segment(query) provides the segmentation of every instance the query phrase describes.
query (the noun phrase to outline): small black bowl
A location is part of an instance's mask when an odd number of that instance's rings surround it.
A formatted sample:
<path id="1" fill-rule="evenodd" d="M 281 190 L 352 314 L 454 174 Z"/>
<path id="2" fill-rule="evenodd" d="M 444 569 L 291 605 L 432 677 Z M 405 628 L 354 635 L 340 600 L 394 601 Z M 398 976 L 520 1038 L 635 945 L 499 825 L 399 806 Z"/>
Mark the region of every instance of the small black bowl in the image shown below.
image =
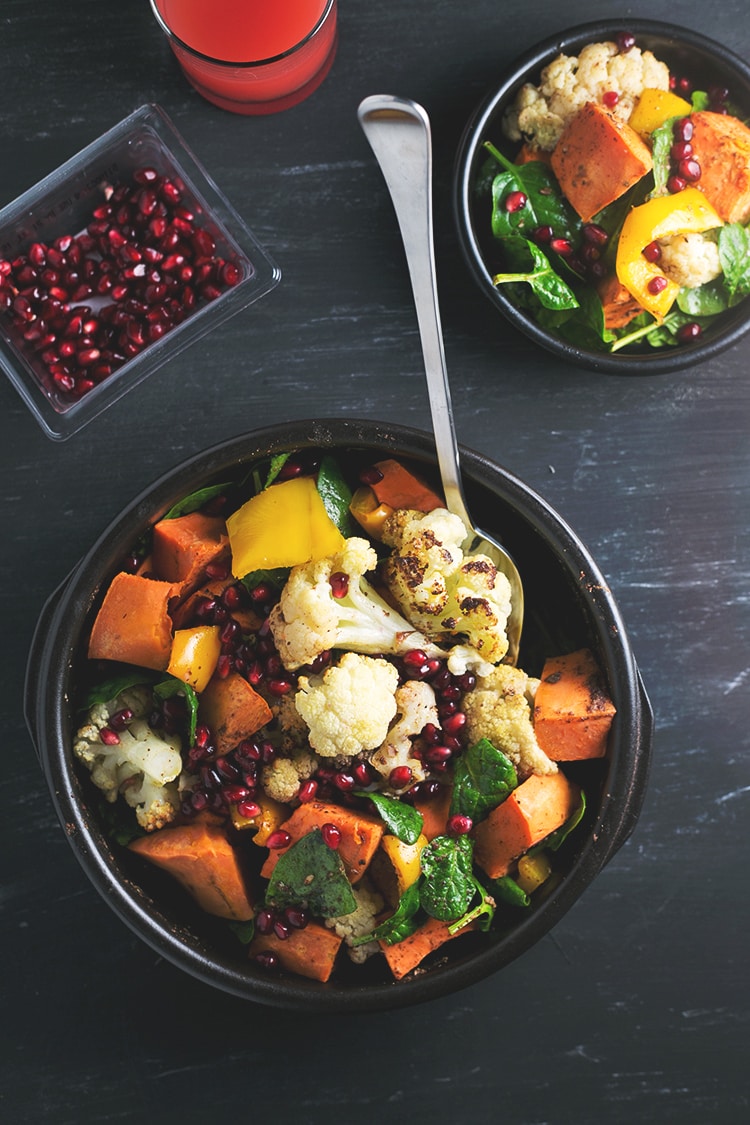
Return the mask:
<path id="1" fill-rule="evenodd" d="M 466 126 L 458 148 L 454 174 L 454 210 L 461 247 L 473 278 L 492 303 L 514 326 L 539 345 L 564 360 L 605 373 L 651 375 L 679 370 L 709 360 L 737 342 L 750 328 L 750 300 L 720 315 L 696 343 L 653 349 L 647 345 L 612 354 L 570 344 L 538 324 L 530 314 L 514 304 L 503 287 L 493 285 L 490 264 L 494 253 L 488 209 L 479 205 L 473 191 L 477 175 L 486 158 L 482 145 L 489 139 L 512 159 L 516 148 L 509 148 L 501 129 L 502 116 L 524 83 L 538 83 L 541 71 L 561 53 L 575 57 L 586 44 L 614 39 L 623 30 L 634 35 L 639 48 L 650 50 L 676 74 L 690 77 L 698 89 L 713 85 L 729 87 L 733 103 L 750 110 L 750 65 L 727 49 L 698 33 L 658 21 L 620 19 L 582 24 L 538 44 L 516 61 L 499 86 L 483 100 Z"/>
<path id="2" fill-rule="evenodd" d="M 322 420 L 285 424 L 238 437 L 199 454 L 170 471 L 120 513 L 49 600 L 39 620 L 27 667 L 25 713 L 54 805 L 67 838 L 89 878 L 116 914 L 158 953 L 193 976 L 221 990 L 267 1005 L 320 1011 L 388 1009 L 428 1000 L 473 984 L 506 965 L 543 937 L 574 903 L 629 836 L 639 816 L 647 779 L 653 727 L 651 710 L 618 609 L 606 583 L 584 545 L 544 500 L 506 471 L 470 450 L 462 450 L 468 504 L 482 526 L 501 535 L 518 563 L 525 585 L 527 613 L 520 663 L 526 671 L 540 670 L 543 657 L 588 646 L 595 652 L 617 710 L 606 759 L 593 763 L 586 782 L 588 819 L 562 865 L 560 881 L 519 915 L 518 922 L 485 934 L 467 934 L 451 942 L 446 953 L 412 978 L 393 983 L 381 957 L 371 958 L 364 967 L 346 964 L 327 985 L 284 974 L 271 975 L 249 960 L 237 938 L 196 908 L 178 886 L 160 871 L 145 871 L 137 856 L 112 842 L 99 816 L 88 777 L 78 774 L 71 748 L 77 721 L 75 699 L 92 619 L 102 593 L 135 541 L 178 499 L 204 485 L 238 477 L 244 467 L 281 450 L 316 448 L 369 462 L 384 455 L 411 459 L 427 476 L 437 479 L 433 439 L 418 431 L 366 421 Z"/>

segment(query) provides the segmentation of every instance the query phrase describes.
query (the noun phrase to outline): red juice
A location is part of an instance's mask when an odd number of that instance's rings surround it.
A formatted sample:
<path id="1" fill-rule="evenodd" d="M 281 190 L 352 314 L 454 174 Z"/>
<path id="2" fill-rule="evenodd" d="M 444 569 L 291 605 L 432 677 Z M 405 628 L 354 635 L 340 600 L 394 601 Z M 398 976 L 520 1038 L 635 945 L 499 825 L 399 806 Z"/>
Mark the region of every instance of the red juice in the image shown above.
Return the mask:
<path id="1" fill-rule="evenodd" d="M 156 0 L 156 5 L 173 34 L 194 50 L 220 61 L 242 63 L 271 59 L 298 45 L 317 25 L 326 7 L 327 0 Z"/>
<path id="2" fill-rule="evenodd" d="M 230 111 L 248 114 L 271 113 L 295 104 L 312 92 L 328 73 L 334 57 L 337 37 L 337 0 L 151 0 L 153 7 L 188 80 L 208 100 Z"/>

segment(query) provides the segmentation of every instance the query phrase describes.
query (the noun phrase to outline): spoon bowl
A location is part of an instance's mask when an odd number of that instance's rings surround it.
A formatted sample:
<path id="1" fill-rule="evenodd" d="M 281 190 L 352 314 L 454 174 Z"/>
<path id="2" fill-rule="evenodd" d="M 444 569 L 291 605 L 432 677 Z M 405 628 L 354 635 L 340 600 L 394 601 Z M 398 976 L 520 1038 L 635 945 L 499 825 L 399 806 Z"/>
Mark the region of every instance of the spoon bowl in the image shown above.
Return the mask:
<path id="1" fill-rule="evenodd" d="M 508 579 L 511 592 L 511 611 L 506 628 L 509 645 L 505 660 L 513 665 L 517 662 L 523 621 L 524 599 L 522 581 L 513 559 L 498 541 L 475 526 L 469 515 L 463 493 L 459 453 L 452 408 L 439 311 L 434 250 L 432 204 L 432 149 L 429 117 L 423 107 L 412 101 L 389 95 L 372 95 L 361 101 L 358 110 L 359 121 L 381 169 L 394 206 L 407 259 L 419 327 L 439 469 L 448 511 L 462 519 L 469 532 L 463 546 L 465 553 L 486 555 Z"/>

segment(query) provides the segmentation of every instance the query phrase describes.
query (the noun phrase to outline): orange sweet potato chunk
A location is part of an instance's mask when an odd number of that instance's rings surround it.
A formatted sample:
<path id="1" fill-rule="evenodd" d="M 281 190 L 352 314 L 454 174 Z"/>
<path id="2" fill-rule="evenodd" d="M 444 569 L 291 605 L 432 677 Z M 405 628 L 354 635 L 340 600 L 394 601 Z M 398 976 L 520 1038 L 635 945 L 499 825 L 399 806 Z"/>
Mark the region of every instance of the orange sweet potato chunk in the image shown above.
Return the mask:
<path id="1" fill-rule="evenodd" d="M 133 840 L 129 845 L 130 849 L 169 873 L 183 885 L 204 911 L 215 916 L 240 921 L 250 920 L 254 913 L 237 857 L 222 828 L 206 820 L 201 820 L 189 824 L 161 829 L 151 834 Z"/>
<path id="2" fill-rule="evenodd" d="M 606 206 L 621 196 L 652 168 L 651 152 L 636 132 L 625 123 L 620 122 L 602 106 L 592 102 L 585 104 L 569 122 L 551 156 L 551 166 L 566 197 L 584 222 L 588 221 Z"/>
<path id="3" fill-rule="evenodd" d="M 153 527 L 152 559 L 151 564 L 155 574 L 162 580 L 171 582 L 174 586 L 173 595 L 181 596 L 190 591 L 204 576 L 206 567 L 224 557 L 228 559 L 229 543 L 225 522 L 222 518 L 209 516 L 197 511 L 172 519 L 162 519 Z"/>
<path id="4" fill-rule="evenodd" d="M 432 797 L 416 796 L 413 801 L 413 807 L 423 816 L 423 825 L 422 832 L 429 842 L 439 835 L 445 834 L 452 795 L 452 785 L 443 785 L 437 794 Z"/>
<path id="5" fill-rule="evenodd" d="M 121 571 L 113 578 L 94 622 L 89 640 L 88 654 L 90 659 L 103 659 L 124 662 L 160 671 L 165 670 L 169 662 L 172 642 L 172 623 L 168 613 L 168 605 L 172 584 Z"/>
<path id="6" fill-rule="evenodd" d="M 390 945 L 383 941 L 378 942 L 395 979 L 400 980 L 419 965 L 429 954 L 453 938 L 468 932 L 475 927 L 472 922 L 454 934 L 449 933 L 451 923 L 430 918 L 423 926 L 400 942 Z"/>
<path id="7" fill-rule="evenodd" d="M 492 880 L 507 874 L 513 862 L 529 848 L 563 825 L 576 810 L 580 799 L 580 789 L 561 772 L 544 776 L 532 775 L 523 782 L 473 830 L 475 842 L 474 859 Z"/>
<path id="8" fill-rule="evenodd" d="M 337 955 L 342 943 L 343 939 L 332 930 L 316 922 L 311 922 L 303 929 L 292 929 L 286 939 L 281 940 L 272 933 L 267 935 L 256 934 L 249 947 L 249 953 L 251 957 L 263 952 L 270 952 L 275 954 L 283 968 L 290 972 L 323 982 L 328 981 L 333 971 Z"/>
<path id="9" fill-rule="evenodd" d="M 393 509 L 403 509 L 414 510 L 426 513 L 445 506 L 444 499 L 397 460 L 387 459 L 376 463 L 375 467 L 383 474 L 383 479 L 370 485 L 379 503 L 387 505 Z"/>
<path id="10" fill-rule="evenodd" d="M 602 304 L 604 317 L 604 325 L 606 329 L 615 330 L 626 326 L 644 310 L 642 308 L 628 290 L 624 287 L 614 273 L 599 285 L 597 290 Z"/>
<path id="11" fill-rule="evenodd" d="M 724 221 L 730 223 L 738 222 L 747 223 L 750 218 L 750 128 L 736 118 L 707 111 L 700 111 L 691 116 L 694 129 L 692 141 L 694 152 L 701 165 L 701 177 L 696 185 L 704 194 Z"/>
<path id="12" fill-rule="evenodd" d="M 249 738 L 271 719 L 272 711 L 265 699 L 238 673 L 232 672 L 224 678 L 214 676 L 201 695 L 201 717 L 212 731 L 217 752 L 220 756 L 229 753 L 244 739 Z"/>
<path id="13" fill-rule="evenodd" d="M 606 691 L 598 665 L 590 650 L 584 649 L 572 653 L 548 659 L 544 665 L 540 684 L 535 694 L 533 718 L 537 741 L 548 757 L 556 761 L 569 761 L 604 757 L 607 750 L 607 738 L 615 713 L 615 708 Z"/>
<path id="14" fill-rule="evenodd" d="M 310 801 L 299 806 L 281 826 L 291 837 L 290 846 L 316 827 L 320 828 L 327 823 L 335 824 L 341 831 L 341 840 L 338 851 L 350 882 L 354 884 L 359 881 L 367 869 L 382 839 L 384 828 L 382 821 L 376 816 L 322 801 Z M 260 872 L 264 878 L 269 878 L 280 857 L 288 848 L 271 850 Z"/>

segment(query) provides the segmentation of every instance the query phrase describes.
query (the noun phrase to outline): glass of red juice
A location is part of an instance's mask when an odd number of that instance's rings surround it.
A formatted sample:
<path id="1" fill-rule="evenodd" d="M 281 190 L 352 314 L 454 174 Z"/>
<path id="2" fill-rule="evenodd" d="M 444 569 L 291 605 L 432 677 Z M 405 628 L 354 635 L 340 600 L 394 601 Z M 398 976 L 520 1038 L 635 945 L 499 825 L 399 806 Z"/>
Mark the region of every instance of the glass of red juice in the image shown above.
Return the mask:
<path id="1" fill-rule="evenodd" d="M 151 0 L 152 10 L 188 80 L 204 98 L 225 110 L 248 115 L 268 114 L 289 108 L 303 100 L 317 88 L 330 70 L 337 46 L 337 0 Z"/>

